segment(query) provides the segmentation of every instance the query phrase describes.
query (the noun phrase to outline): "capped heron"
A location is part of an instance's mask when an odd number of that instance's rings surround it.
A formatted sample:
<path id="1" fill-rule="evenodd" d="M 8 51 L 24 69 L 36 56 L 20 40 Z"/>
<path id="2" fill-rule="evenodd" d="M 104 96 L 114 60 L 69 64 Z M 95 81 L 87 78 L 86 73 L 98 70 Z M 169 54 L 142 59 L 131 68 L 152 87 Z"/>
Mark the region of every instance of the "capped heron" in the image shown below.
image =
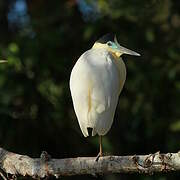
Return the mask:
<path id="1" fill-rule="evenodd" d="M 140 56 L 140 54 L 121 46 L 118 42 L 116 38 L 113 34 L 107 34 L 95 42 L 92 48 L 83 53 L 77 61 L 72 70 L 70 78 L 70 87 L 73 104 L 78 121 L 82 132 L 85 137 L 89 136 L 88 129 L 91 128 L 92 130 L 92 136 L 98 134 L 100 137 L 100 148 L 98 156 L 102 156 L 102 137 L 110 130 L 113 120 L 120 93 L 124 85 L 126 77 L 126 68 L 124 63 L 121 57 L 122 54 L 126 54 L 136 56 Z"/>

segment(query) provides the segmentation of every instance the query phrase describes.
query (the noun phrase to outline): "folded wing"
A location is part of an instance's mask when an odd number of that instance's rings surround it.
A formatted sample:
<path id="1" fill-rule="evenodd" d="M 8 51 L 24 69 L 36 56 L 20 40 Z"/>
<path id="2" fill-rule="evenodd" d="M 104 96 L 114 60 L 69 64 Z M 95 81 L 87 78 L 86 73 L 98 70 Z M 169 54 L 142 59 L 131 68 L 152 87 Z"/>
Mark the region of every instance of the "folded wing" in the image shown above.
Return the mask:
<path id="1" fill-rule="evenodd" d="M 119 93 L 123 86 L 124 82 L 121 82 L 120 73 L 116 63 L 115 62 L 108 53 L 103 53 L 97 50 L 91 49 L 83 54 L 78 60 L 73 69 L 71 74 L 70 81 L 70 85 L 71 93 L 73 101 L 74 108 L 78 119 L 79 124 L 83 134 L 85 137 L 89 135 L 87 128 L 93 128 L 92 135 L 94 135 L 97 133 L 100 135 L 105 135 L 111 127 L 113 121 L 114 115 L 118 100 Z"/>

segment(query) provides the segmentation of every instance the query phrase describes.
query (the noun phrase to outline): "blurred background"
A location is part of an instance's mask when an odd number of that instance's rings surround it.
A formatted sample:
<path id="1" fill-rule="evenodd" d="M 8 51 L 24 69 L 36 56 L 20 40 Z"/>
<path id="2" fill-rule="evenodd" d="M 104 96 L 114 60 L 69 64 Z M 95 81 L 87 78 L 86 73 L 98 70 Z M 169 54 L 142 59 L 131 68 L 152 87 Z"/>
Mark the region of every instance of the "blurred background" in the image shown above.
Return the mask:
<path id="1" fill-rule="evenodd" d="M 83 156 L 96 156 L 99 150 L 98 137 L 92 137 L 84 138 L 80 129 L 73 109 L 69 86 L 69 79 L 72 68 L 81 54 L 92 47 L 93 43 L 101 36 L 109 32 L 115 32 L 121 45 L 138 52 L 143 56 L 139 58 L 123 55 L 124 61 L 127 66 L 127 79 L 120 98 L 112 128 L 103 140 L 105 154 L 122 155 L 147 154 L 159 151 L 163 153 L 170 152 L 177 152 L 180 148 L 180 1 L 158 0 L 141 1 L 137 0 L 132 1 L 128 0 L 60 0 L 49 1 L 39 0 L 34 1 L 28 0 L 0 0 L 0 59 L 7 59 L 8 63 L 0 65 L 0 146 L 11 151 L 38 158 L 43 150 L 47 151 L 54 158 L 63 158 Z M 113 180 L 126 180 L 131 179 L 150 180 L 154 179 L 163 180 L 180 178 L 180 174 L 176 173 L 149 176 L 131 174 L 109 175 L 98 177 L 96 179 Z M 95 179 L 89 176 L 63 177 L 67 180 L 74 179 Z"/>

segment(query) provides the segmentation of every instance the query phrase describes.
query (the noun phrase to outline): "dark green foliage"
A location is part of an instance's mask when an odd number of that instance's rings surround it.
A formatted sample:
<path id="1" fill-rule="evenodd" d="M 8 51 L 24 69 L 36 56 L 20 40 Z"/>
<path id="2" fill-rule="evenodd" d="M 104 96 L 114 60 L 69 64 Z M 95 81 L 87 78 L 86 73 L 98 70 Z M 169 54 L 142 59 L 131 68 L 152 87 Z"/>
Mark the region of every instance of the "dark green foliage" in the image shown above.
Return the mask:
<path id="1" fill-rule="evenodd" d="M 177 152 L 180 148 L 180 48 L 180 1 L 157 0 L 142 1 L 138 0 L 130 1 L 114 0 L 84 1 L 86 6 L 78 6 L 76 0 L 64 0 L 48 1 L 38 0 L 34 1 L 26 0 L 0 0 L 0 59 L 8 59 L 8 64 L 0 64 L 0 146 L 12 151 L 38 157 L 44 149 L 55 158 L 59 158 L 83 156 L 96 156 L 98 152 L 98 137 L 92 137 L 84 138 L 81 132 L 73 109 L 69 86 L 69 79 L 71 70 L 76 61 L 83 52 L 90 48 L 96 40 L 106 33 L 116 33 L 120 44 L 140 53 L 142 57 L 123 56 L 128 71 L 126 84 L 121 94 L 113 125 L 110 131 L 103 139 L 105 152 L 118 155 L 155 153 L 156 151 L 167 152 Z M 156 176 L 130 175 L 113 175 L 101 177 L 101 179 L 121 180 L 134 179 L 150 180 L 155 179 L 161 180 L 174 179 L 180 179 L 179 174 L 160 174 Z M 93 179 L 87 175 L 83 177 L 70 177 L 64 179 Z M 86 8 L 90 8 L 87 13 Z"/>

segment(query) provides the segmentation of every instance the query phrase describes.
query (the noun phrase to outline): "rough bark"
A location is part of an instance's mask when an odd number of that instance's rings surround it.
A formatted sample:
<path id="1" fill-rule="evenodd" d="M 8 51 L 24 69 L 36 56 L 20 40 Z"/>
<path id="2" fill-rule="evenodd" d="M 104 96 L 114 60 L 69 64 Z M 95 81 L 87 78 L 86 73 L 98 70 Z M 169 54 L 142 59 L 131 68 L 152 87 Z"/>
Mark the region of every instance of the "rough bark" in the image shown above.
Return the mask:
<path id="1" fill-rule="evenodd" d="M 98 161 L 96 161 L 96 157 L 82 157 L 62 159 L 51 159 L 49 155 L 45 152 L 42 153 L 40 158 L 32 158 L 28 156 L 16 154 L 5 150 L 0 147 L 0 160 L 1 176 L 9 174 L 17 176 L 17 175 L 26 176 L 30 176 L 34 178 L 43 178 L 49 176 L 53 176 L 57 177 L 64 176 L 80 175 L 87 174 L 95 175 L 100 174 L 100 175 L 110 173 L 147 173 L 152 174 L 157 172 L 180 171 L 180 152 L 174 153 L 161 154 L 158 152 L 154 154 L 146 155 L 121 156 L 108 156 L 100 157 Z"/>

